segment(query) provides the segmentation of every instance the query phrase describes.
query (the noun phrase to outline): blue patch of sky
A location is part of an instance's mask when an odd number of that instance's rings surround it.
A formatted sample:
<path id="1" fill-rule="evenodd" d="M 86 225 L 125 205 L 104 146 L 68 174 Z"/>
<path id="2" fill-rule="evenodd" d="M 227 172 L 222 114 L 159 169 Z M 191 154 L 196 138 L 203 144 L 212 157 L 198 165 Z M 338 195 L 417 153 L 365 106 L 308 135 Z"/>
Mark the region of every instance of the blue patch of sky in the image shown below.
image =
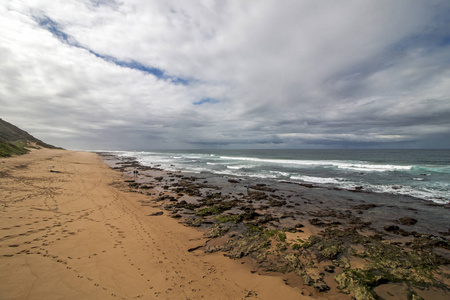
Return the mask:
<path id="1" fill-rule="evenodd" d="M 129 61 L 120 60 L 112 56 L 106 55 L 101 54 L 79 44 L 74 38 L 67 34 L 62 30 L 60 25 L 47 16 L 41 17 L 35 17 L 34 18 L 39 25 L 41 27 L 49 31 L 52 35 L 65 44 L 85 50 L 99 58 L 114 64 L 118 66 L 141 71 L 147 74 L 151 74 L 155 76 L 159 79 L 168 80 L 175 84 L 188 85 L 191 80 L 184 79 L 179 77 L 166 75 L 164 71 L 160 69 L 146 66 L 138 62 L 133 60 Z"/>
<path id="2" fill-rule="evenodd" d="M 58 39 L 62 42 L 69 45 L 77 47 L 80 47 L 80 45 L 68 35 L 61 30 L 60 29 L 58 24 L 48 17 L 44 16 L 46 17 L 35 17 L 35 19 L 39 25 L 41 27 L 48 30 L 51 33 Z"/>
<path id="3" fill-rule="evenodd" d="M 220 101 L 215 99 L 209 98 L 204 98 L 196 102 L 193 102 L 194 105 L 211 104 L 214 104 L 219 102 Z"/>
<path id="4" fill-rule="evenodd" d="M 439 46 L 444 47 L 449 46 L 450 44 L 450 35 L 448 36 L 446 36 L 442 38 L 439 44 Z"/>
<path id="5" fill-rule="evenodd" d="M 185 79 L 178 77 L 170 77 L 169 79 L 172 83 L 176 84 L 187 85 L 191 82 L 194 80 L 191 80 Z"/>

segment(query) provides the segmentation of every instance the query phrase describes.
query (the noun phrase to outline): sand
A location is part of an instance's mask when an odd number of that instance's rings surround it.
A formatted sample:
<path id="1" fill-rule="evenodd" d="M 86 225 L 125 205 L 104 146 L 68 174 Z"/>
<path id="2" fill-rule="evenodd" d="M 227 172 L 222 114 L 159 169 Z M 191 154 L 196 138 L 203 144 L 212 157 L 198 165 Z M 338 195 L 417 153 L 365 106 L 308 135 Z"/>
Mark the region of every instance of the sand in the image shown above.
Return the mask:
<path id="1" fill-rule="evenodd" d="M 205 243 L 205 239 L 200 231 L 182 225 L 165 214 L 157 216 L 148 216 L 162 210 L 152 206 L 141 206 L 140 202 L 149 197 L 127 190 L 121 174 L 110 169 L 95 153 L 42 149 L 33 151 L 29 154 L 0 160 L 0 299 L 245 299 L 310 299 L 298 289 L 287 286 L 280 277 L 265 276 L 251 273 L 251 265 L 240 260 L 232 260 L 219 253 L 206 254 L 201 250 L 187 251 Z"/>

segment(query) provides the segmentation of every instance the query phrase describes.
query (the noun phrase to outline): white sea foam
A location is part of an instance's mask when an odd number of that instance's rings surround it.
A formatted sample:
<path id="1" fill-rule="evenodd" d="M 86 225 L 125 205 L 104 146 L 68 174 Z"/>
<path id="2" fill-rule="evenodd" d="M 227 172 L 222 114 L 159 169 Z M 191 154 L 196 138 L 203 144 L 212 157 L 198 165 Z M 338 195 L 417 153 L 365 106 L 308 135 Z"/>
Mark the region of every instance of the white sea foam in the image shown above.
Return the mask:
<path id="1" fill-rule="evenodd" d="M 291 176 L 290 179 L 297 180 L 299 180 L 307 182 L 323 184 L 340 184 L 346 181 L 342 178 L 328 178 L 309 176 Z"/>
<path id="2" fill-rule="evenodd" d="M 358 171 L 377 172 L 393 171 L 404 170 L 411 170 L 412 166 L 392 165 L 365 164 L 361 163 L 338 163 L 334 165 L 338 167 L 338 168 L 347 169 Z"/>
<path id="3" fill-rule="evenodd" d="M 343 169 L 347 169 L 356 171 L 369 172 L 381 172 L 403 170 L 411 170 L 412 166 L 395 165 L 385 164 L 375 164 L 367 163 L 360 161 L 356 162 L 346 161 L 318 160 L 297 160 L 275 159 L 265 159 L 249 157 L 237 157 L 221 156 L 221 158 L 225 160 L 229 160 L 248 161 L 260 164 L 271 164 L 286 165 L 309 166 L 314 166 L 333 167 Z"/>
<path id="4" fill-rule="evenodd" d="M 293 167 L 295 166 L 312 167 L 319 166 L 327 168 L 335 168 L 363 172 L 376 172 L 399 171 L 405 171 L 413 169 L 417 169 L 417 167 L 408 165 L 375 164 L 362 161 L 346 161 L 324 160 L 300 160 L 278 159 L 266 159 L 251 157 L 241 157 L 219 156 L 222 161 L 214 162 L 205 162 L 208 164 L 218 164 L 229 165 L 227 161 L 238 161 L 247 162 L 246 167 L 251 167 L 257 165 L 262 165 L 266 164 L 275 165 L 285 165 Z M 172 156 L 170 157 L 158 155 L 158 153 L 146 152 L 128 152 L 124 151 L 118 155 L 124 157 L 128 156 L 140 158 L 144 157 L 151 158 L 151 160 L 158 162 L 168 162 L 172 159 L 189 159 L 193 162 L 199 162 L 214 155 L 191 154 L 179 156 Z"/>
<path id="5" fill-rule="evenodd" d="M 228 165 L 226 166 L 228 169 L 232 169 L 237 170 L 251 167 L 253 166 L 245 165 Z"/>
<path id="6" fill-rule="evenodd" d="M 168 164 L 173 162 L 173 160 L 169 158 L 154 157 L 150 156 L 152 157 L 137 157 L 137 159 L 136 160 L 143 165 L 147 166 L 151 166 L 153 164 Z"/>
<path id="7" fill-rule="evenodd" d="M 268 171 L 272 174 L 273 174 L 278 177 L 290 177 L 291 175 L 291 174 L 287 172 L 275 171 Z"/>
<path id="8" fill-rule="evenodd" d="M 233 171 L 229 171 L 225 170 L 221 171 L 214 170 L 210 172 L 213 172 L 211 173 L 222 175 L 240 176 L 242 175 L 238 174 L 237 174 Z"/>
<path id="9" fill-rule="evenodd" d="M 268 174 L 248 174 L 250 175 L 246 175 L 244 176 L 255 178 L 272 179 L 277 179 L 278 177 L 279 176 Z"/>
<path id="10" fill-rule="evenodd" d="M 182 170 L 184 171 L 198 173 L 207 172 L 211 172 L 211 170 L 206 168 L 196 167 L 192 167 L 188 168 L 183 168 Z"/>
<path id="11" fill-rule="evenodd" d="M 420 190 L 410 186 L 403 186 L 397 187 L 399 186 L 377 185 L 368 185 L 365 189 L 375 192 L 388 193 L 401 195 L 410 196 L 423 199 L 432 201 L 436 203 L 443 204 L 449 203 L 450 201 L 449 197 L 448 192 L 444 191 L 440 191 L 432 190 L 425 188 Z"/>
<path id="12" fill-rule="evenodd" d="M 133 157 L 137 156 L 137 154 L 139 153 L 135 152 L 119 151 L 120 155 L 119 153 L 118 156 L 123 157 Z"/>

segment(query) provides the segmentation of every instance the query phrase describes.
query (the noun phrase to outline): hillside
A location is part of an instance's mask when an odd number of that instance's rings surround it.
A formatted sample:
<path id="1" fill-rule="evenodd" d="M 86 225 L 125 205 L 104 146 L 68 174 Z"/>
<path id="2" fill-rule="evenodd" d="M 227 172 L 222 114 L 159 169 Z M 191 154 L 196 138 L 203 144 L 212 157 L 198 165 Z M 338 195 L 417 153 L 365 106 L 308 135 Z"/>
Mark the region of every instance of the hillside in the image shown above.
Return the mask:
<path id="1" fill-rule="evenodd" d="M 27 132 L 10 123 L 7 122 L 0 118 L 0 157 L 7 157 L 15 154 L 17 155 L 24 154 L 28 152 L 28 147 L 42 147 L 54 149 L 59 147 L 48 144 L 34 137 Z"/>

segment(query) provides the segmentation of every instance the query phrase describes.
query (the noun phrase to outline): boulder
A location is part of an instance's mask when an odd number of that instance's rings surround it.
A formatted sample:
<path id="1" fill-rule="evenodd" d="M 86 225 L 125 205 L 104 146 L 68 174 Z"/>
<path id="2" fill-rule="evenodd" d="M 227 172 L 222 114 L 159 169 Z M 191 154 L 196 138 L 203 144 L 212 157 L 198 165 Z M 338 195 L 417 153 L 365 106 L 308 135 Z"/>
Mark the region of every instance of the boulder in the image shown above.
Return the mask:
<path id="1" fill-rule="evenodd" d="M 394 225 L 386 225 L 384 228 L 384 230 L 389 232 L 394 231 L 398 231 L 400 228 L 398 226 Z"/>
<path id="2" fill-rule="evenodd" d="M 416 219 L 408 217 L 403 217 L 398 220 L 398 222 L 402 225 L 406 225 L 410 226 L 411 225 L 415 225 L 418 221 Z"/>

